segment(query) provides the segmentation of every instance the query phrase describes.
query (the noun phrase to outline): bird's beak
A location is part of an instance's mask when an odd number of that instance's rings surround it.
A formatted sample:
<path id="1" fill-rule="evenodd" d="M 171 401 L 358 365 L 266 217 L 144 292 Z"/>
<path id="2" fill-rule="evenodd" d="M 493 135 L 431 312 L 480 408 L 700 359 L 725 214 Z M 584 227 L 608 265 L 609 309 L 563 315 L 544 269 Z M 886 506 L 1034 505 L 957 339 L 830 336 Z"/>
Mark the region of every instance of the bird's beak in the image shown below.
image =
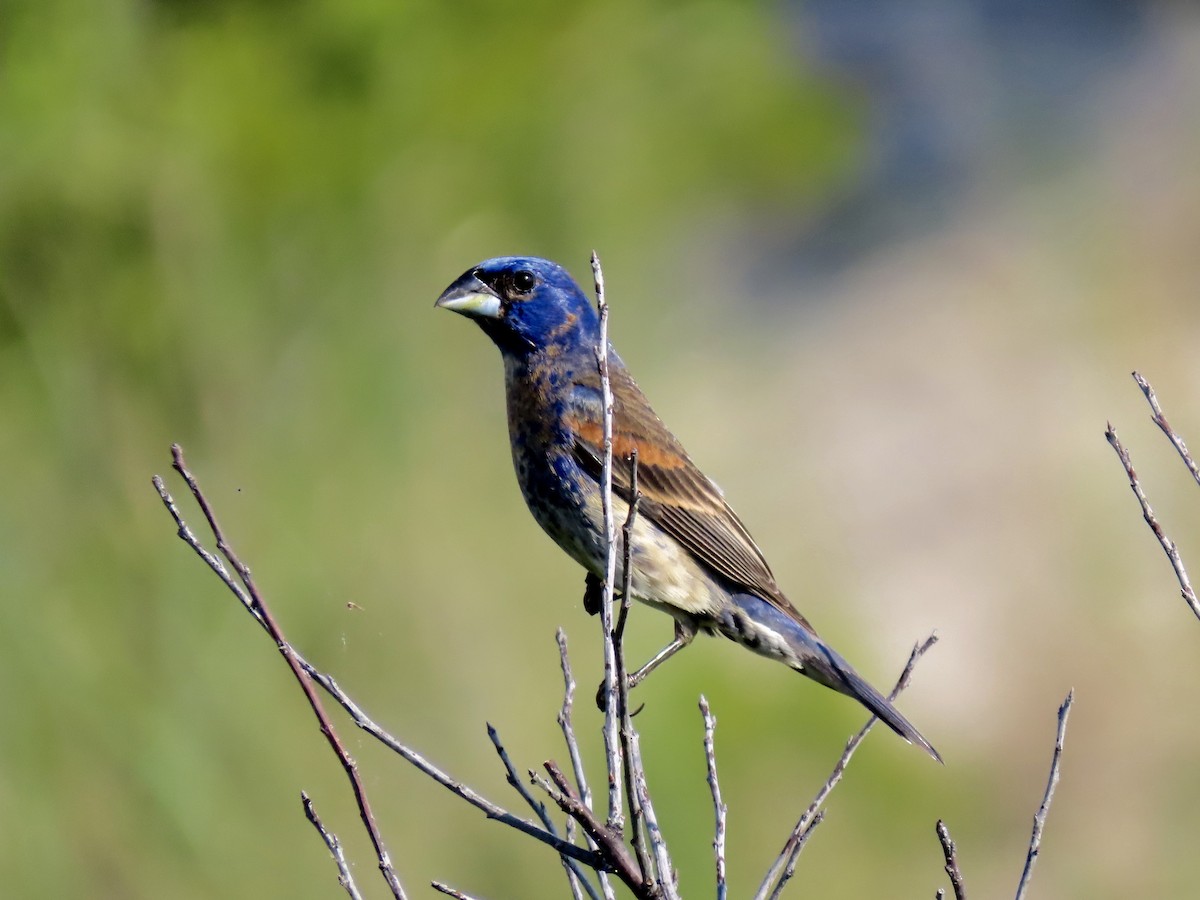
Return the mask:
<path id="1" fill-rule="evenodd" d="M 499 319 L 501 312 L 501 304 L 499 296 L 490 287 L 480 280 L 471 272 L 467 272 L 445 290 L 435 303 L 435 307 L 447 309 L 472 318 L 487 319 Z"/>

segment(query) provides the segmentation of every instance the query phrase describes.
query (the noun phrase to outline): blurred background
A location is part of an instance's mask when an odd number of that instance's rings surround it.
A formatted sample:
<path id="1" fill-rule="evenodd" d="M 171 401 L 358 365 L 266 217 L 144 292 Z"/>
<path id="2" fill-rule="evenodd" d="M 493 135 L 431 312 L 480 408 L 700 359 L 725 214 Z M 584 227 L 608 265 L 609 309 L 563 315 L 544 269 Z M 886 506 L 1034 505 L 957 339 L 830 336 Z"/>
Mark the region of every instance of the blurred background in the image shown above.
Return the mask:
<path id="1" fill-rule="evenodd" d="M 335 869 L 300 811 L 301 788 L 349 847 L 362 885 L 382 893 L 343 778 L 279 656 L 234 600 L 178 539 L 150 484 L 178 440 L 293 642 L 400 737 L 493 799 L 518 808 L 484 732 L 491 721 L 521 769 L 564 756 L 554 718 L 562 696 L 553 631 L 566 627 L 582 691 L 577 722 L 596 765 L 599 719 L 586 702 L 599 676 L 597 626 L 581 609 L 582 573 L 539 532 L 522 505 L 509 464 L 498 354 L 471 323 L 431 308 L 441 289 L 479 259 L 517 252 L 554 257 L 586 280 L 592 247 L 605 261 L 614 340 L 663 417 L 746 519 L 795 604 L 876 684 L 890 684 L 915 640 L 940 634 L 901 705 L 947 758 L 943 769 L 883 731 L 868 739 L 800 861 L 797 890 L 827 896 L 929 896 L 946 883 L 933 823 L 947 820 L 971 891 L 1005 897 L 1015 888 L 1048 769 L 1058 703 L 1076 687 L 1063 773 L 1032 888 L 1036 896 L 1189 896 L 1200 879 L 1200 719 L 1193 712 L 1200 633 L 1102 435 L 1106 418 L 1117 424 L 1167 529 L 1200 567 L 1200 498 L 1128 376 L 1135 367 L 1150 377 L 1178 430 L 1200 442 L 1200 168 L 1200 15 L 1192 4 L 1150 0 L 808 0 L 804 2 L 397 3 L 380 0 L 16 0 L 0 7 L 0 531 L 0 879 L 11 897 L 339 897 Z M 639 689 L 650 782 L 686 896 L 711 890 L 711 805 L 703 779 L 699 693 L 712 701 L 729 823 L 731 897 L 751 892 L 863 716 L 858 706 L 721 641 L 699 643 Z M 435 877 L 482 897 L 564 897 L 565 880 L 551 853 L 475 812 L 346 726 L 401 877 L 414 897 Z M 666 617 L 635 609 L 629 655 L 640 661 L 670 637 Z"/>

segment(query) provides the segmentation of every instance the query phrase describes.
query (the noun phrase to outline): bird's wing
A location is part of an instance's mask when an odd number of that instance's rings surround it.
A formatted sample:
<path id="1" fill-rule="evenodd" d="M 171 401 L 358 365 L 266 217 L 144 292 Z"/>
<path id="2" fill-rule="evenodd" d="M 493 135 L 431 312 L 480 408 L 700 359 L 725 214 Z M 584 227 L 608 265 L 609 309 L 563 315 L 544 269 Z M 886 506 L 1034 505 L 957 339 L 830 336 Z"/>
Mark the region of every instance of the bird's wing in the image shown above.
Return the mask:
<path id="1" fill-rule="evenodd" d="M 640 515 L 645 515 L 710 569 L 736 586 L 758 595 L 811 628 L 779 590 L 767 562 L 748 531 L 725 500 L 719 488 L 696 467 L 676 438 L 668 431 L 623 366 L 610 367 L 614 403 L 612 488 L 627 503 L 631 495 L 630 466 L 626 463 L 633 449 L 638 450 L 637 467 Z M 600 481 L 603 460 L 602 407 L 597 376 L 596 383 L 576 383 L 568 413 L 568 423 L 575 437 L 575 457 L 586 472 Z"/>

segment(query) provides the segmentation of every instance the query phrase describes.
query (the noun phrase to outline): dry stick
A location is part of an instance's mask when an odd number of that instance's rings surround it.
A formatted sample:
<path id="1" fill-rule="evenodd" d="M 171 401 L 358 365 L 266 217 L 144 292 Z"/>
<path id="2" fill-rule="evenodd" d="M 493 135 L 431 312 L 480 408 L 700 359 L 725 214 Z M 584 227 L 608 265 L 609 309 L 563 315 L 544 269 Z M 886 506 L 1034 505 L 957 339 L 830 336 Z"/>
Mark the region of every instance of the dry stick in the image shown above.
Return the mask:
<path id="1" fill-rule="evenodd" d="M 819 825 L 824 821 L 825 810 L 821 809 L 815 814 L 800 836 L 789 858 L 783 873 L 771 894 L 769 900 L 778 900 L 782 893 L 784 887 L 794 875 L 798 858 L 811 836 Z"/>
<path id="2" fill-rule="evenodd" d="M 1165 533 L 1157 520 L 1140 483 L 1129 453 L 1120 441 L 1112 424 L 1108 423 L 1105 436 L 1117 454 L 1126 472 L 1130 486 L 1141 507 L 1144 519 L 1166 554 L 1174 570 L 1181 589 L 1181 595 L 1195 616 L 1200 620 L 1200 603 L 1192 586 L 1176 544 Z"/>
<path id="3" fill-rule="evenodd" d="M 548 832 L 557 836 L 557 829 L 544 804 L 535 798 L 518 776 L 496 729 L 488 722 L 487 727 L 488 734 L 501 760 L 506 772 L 506 780 L 526 802 L 538 817 Z M 578 862 L 565 854 L 560 854 L 560 859 L 570 882 L 573 895 L 578 897 L 581 884 L 593 900 L 599 900 L 599 896 L 584 874 Z"/>
<path id="4" fill-rule="evenodd" d="M 623 771 L 627 802 L 631 819 L 632 844 L 643 878 L 651 881 L 654 876 L 651 858 L 646 846 L 645 827 L 645 811 L 637 788 L 639 777 L 644 780 L 640 757 L 632 750 L 633 728 L 629 707 L 629 690 L 624 654 L 623 639 L 631 602 L 632 552 L 632 535 L 640 499 L 637 482 L 637 453 L 635 448 L 630 457 L 631 487 L 626 519 L 622 527 L 623 549 L 623 578 L 621 602 L 612 639 L 614 648 L 618 708 L 623 759 Z"/>
<path id="5" fill-rule="evenodd" d="M 1184 440 L 1172 429 L 1159 404 L 1155 393 L 1148 381 L 1139 373 L 1135 371 L 1131 374 L 1144 393 L 1153 413 L 1152 420 L 1165 434 L 1180 455 L 1195 480 L 1200 484 L 1200 468 L 1191 455 Z"/>
<path id="6" fill-rule="evenodd" d="M 715 832 L 713 844 L 716 866 L 716 888 L 717 900 L 726 900 L 727 893 L 725 848 L 726 836 L 727 806 L 722 799 L 717 773 L 715 751 L 715 734 L 716 718 L 712 714 L 706 697 L 702 694 L 699 701 L 704 727 L 703 743 L 707 769 L 707 780 L 713 800 L 715 816 Z"/>
<path id="7" fill-rule="evenodd" d="M 317 813 L 308 794 L 302 791 L 301 796 L 305 816 L 314 827 L 334 858 L 339 872 L 339 882 L 353 900 L 363 900 L 354 880 L 347 862 L 340 842 L 336 835 L 328 832 Z"/>
<path id="8" fill-rule="evenodd" d="M 765 900 L 769 897 L 777 897 L 780 889 L 794 870 L 795 861 L 803 847 L 806 837 L 805 833 L 815 827 L 817 812 L 842 778 L 846 767 L 857 748 L 877 721 L 873 715 L 857 734 L 850 739 L 831 774 L 806 811 L 797 823 L 776 860 L 768 871 L 754 899 Z M 914 646 L 907 663 L 888 697 L 891 702 L 907 687 L 916 663 L 938 640 L 936 633 L 931 633 L 925 641 Z M 771 892 L 771 885 L 778 877 L 780 884 Z"/>
<path id="9" fill-rule="evenodd" d="M 617 683 L 622 745 L 625 761 L 625 777 L 633 828 L 632 841 L 641 869 L 650 878 L 651 866 L 645 843 L 648 838 L 657 873 L 657 883 L 668 899 L 677 897 L 673 865 L 660 829 L 648 787 L 640 746 L 640 737 L 633 724 L 629 704 L 629 685 L 625 663 L 623 637 L 632 601 L 632 557 L 633 535 L 640 499 L 638 484 L 638 457 L 636 448 L 630 452 L 630 498 L 626 519 L 622 528 L 623 548 L 623 567 L 622 598 L 613 640 L 617 665 Z"/>
<path id="10" fill-rule="evenodd" d="M 355 762 L 339 738 L 307 674 L 273 618 L 252 577 L 249 569 L 240 559 L 226 539 L 207 500 L 185 462 L 182 449 L 177 443 L 172 448 L 173 466 L 184 479 L 206 518 L 219 550 L 237 574 L 248 594 L 253 608 L 292 671 L 319 723 L 320 729 L 342 766 L 349 780 L 363 821 L 375 850 L 380 870 L 394 896 L 400 900 L 405 896 L 374 818 L 367 795 Z M 161 479 L 156 479 L 156 488 L 161 484 Z"/>
<path id="11" fill-rule="evenodd" d="M 470 895 L 466 894 L 443 883 L 436 881 L 432 881 L 431 886 L 439 892 L 460 900 L 476 900 Z"/>
<path id="12" fill-rule="evenodd" d="M 556 639 L 559 647 L 560 663 L 564 681 L 564 696 L 563 703 L 557 718 L 567 746 L 580 799 L 588 807 L 592 807 L 592 799 L 578 743 L 573 726 L 573 702 L 576 685 L 569 660 L 566 634 L 560 626 L 556 633 Z M 615 900 L 615 893 L 607 873 L 599 870 L 598 874 L 601 890 L 606 900 Z M 566 838 L 573 843 L 574 837 L 575 819 L 567 817 Z M 590 847 L 594 849 L 595 845 L 587 838 Z M 572 888 L 574 892 L 575 888 L 572 875 Z"/>
<path id="13" fill-rule="evenodd" d="M 939 819 L 936 825 L 936 832 L 942 847 L 945 861 L 945 870 L 950 879 L 956 900 L 966 900 L 966 890 L 958 861 L 956 844 L 951 838 L 944 821 Z M 939 890 L 939 896 L 945 893 Z"/>
<path id="14" fill-rule="evenodd" d="M 588 786 L 580 750 L 573 726 L 573 702 L 576 685 L 570 665 L 565 631 L 561 627 L 556 630 L 556 640 L 559 648 L 560 664 L 564 681 L 563 703 L 557 717 L 569 754 L 580 798 L 585 805 L 591 806 L 591 794 Z M 598 873 L 601 891 L 607 900 L 615 900 L 615 893 L 606 872 Z M 574 843 L 576 822 L 569 815 L 566 820 L 565 838 Z M 574 898 L 580 900 L 579 887 L 574 872 L 568 871 L 568 876 Z M 587 890 L 594 897 L 590 883 Z M 594 849 L 594 844 L 589 840 L 589 846 Z"/>
<path id="15" fill-rule="evenodd" d="M 530 776 L 545 790 L 564 812 L 573 817 L 598 846 L 597 852 L 605 862 L 636 896 L 645 900 L 656 900 L 658 892 L 654 884 L 642 877 L 636 862 L 623 842 L 623 833 L 608 826 L 588 807 L 582 803 L 565 775 L 553 760 L 548 760 L 543 764 L 554 785 L 532 771 Z"/>
<path id="16" fill-rule="evenodd" d="M 1070 708 L 1073 702 L 1073 689 L 1071 689 L 1058 711 L 1058 725 L 1049 778 L 1042 802 L 1035 816 L 1029 848 L 1023 872 L 1015 896 L 1016 900 L 1021 900 L 1024 896 L 1040 851 L 1041 839 L 1046 817 L 1059 779 L 1060 762 Z"/>
<path id="17" fill-rule="evenodd" d="M 637 452 L 635 448 L 629 458 L 631 479 L 630 500 L 622 530 L 623 557 L 622 568 L 623 576 L 621 600 L 613 636 L 617 694 L 626 796 L 631 818 L 632 845 L 644 879 L 653 879 L 654 873 L 650 855 L 646 847 L 645 812 L 638 790 L 639 778 L 644 781 L 640 757 L 632 748 L 633 727 L 629 707 L 629 691 L 623 642 L 631 601 L 632 559 L 632 536 L 640 499 L 637 481 Z"/>
<path id="18" fill-rule="evenodd" d="M 618 731 L 618 720 L 613 610 L 616 557 L 615 546 L 615 528 L 612 505 L 613 411 L 614 404 L 609 369 L 607 329 L 608 321 L 608 306 L 605 299 L 603 273 L 598 255 L 593 251 L 591 259 L 599 317 L 600 340 L 595 352 L 601 383 L 603 405 L 602 424 L 603 448 L 601 495 L 604 529 L 607 552 L 601 611 L 601 620 L 604 643 L 604 682 L 605 714 L 603 730 L 608 778 L 608 824 L 610 828 L 623 829 L 624 823 L 620 783 L 623 769 Z"/>
<path id="19" fill-rule="evenodd" d="M 294 649 L 289 647 L 290 652 L 302 669 L 344 709 L 356 725 L 419 770 L 482 812 L 488 817 L 530 836 L 594 868 L 603 867 L 604 861 L 596 852 L 583 849 L 559 838 L 491 802 L 470 788 L 455 780 L 385 730 L 372 719 L 346 694 L 332 677 L 315 668 Z M 182 516 L 161 477 L 154 475 L 153 482 L 164 505 L 176 523 L 178 536 L 202 559 L 259 623 L 266 628 L 260 611 L 254 607 L 252 599 L 216 556 L 203 547 Z"/>

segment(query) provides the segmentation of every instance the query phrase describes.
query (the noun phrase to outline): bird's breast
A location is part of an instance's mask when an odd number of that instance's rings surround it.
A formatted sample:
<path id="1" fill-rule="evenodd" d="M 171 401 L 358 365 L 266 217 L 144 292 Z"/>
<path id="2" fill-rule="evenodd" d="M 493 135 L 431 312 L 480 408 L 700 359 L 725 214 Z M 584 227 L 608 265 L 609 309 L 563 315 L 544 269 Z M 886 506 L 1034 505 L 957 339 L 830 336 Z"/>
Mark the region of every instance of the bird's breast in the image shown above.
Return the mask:
<path id="1" fill-rule="evenodd" d="M 532 516 L 550 537 L 582 567 L 603 578 L 607 560 L 601 493 L 598 482 L 578 465 L 574 452 L 574 436 L 567 424 L 568 399 L 548 376 L 535 367 L 515 368 L 508 369 L 508 414 L 513 463 L 520 488 Z M 644 514 L 636 518 L 633 532 L 631 592 L 636 599 L 682 618 L 710 618 L 725 602 L 725 592 L 685 548 L 663 531 Z M 621 528 L 628 514 L 628 506 L 619 496 L 612 497 L 617 547 L 617 585 L 623 584 L 623 543 Z"/>

